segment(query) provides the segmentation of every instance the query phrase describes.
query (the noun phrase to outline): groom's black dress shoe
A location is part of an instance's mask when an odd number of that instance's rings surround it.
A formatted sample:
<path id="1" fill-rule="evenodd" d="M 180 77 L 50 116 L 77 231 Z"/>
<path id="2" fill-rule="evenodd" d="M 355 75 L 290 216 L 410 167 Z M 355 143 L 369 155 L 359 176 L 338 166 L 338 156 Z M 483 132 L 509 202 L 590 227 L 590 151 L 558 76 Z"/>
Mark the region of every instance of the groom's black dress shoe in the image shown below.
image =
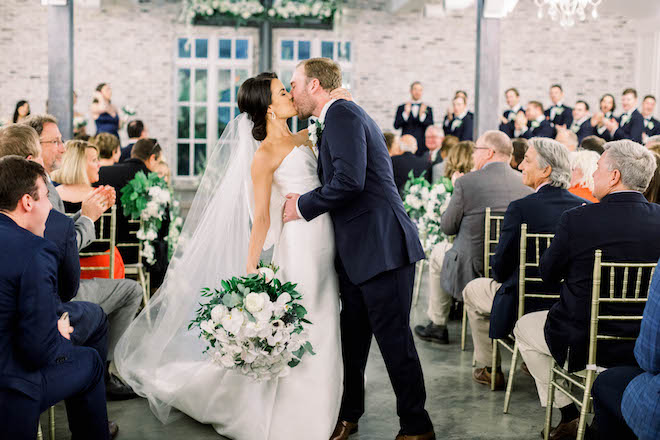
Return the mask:
<path id="1" fill-rule="evenodd" d="M 116 401 L 132 399 L 138 397 L 132 389 L 132 388 L 122 382 L 120 379 L 113 375 L 110 375 L 106 382 L 106 399 L 109 401 Z"/>
<path id="2" fill-rule="evenodd" d="M 351 434 L 358 432 L 358 424 L 346 421 L 338 421 L 334 431 L 330 439 L 331 440 L 347 440 Z"/>
<path id="3" fill-rule="evenodd" d="M 434 431 L 430 431 L 428 432 L 423 434 L 415 435 L 407 435 L 401 434 L 397 435 L 396 439 L 394 440 L 435 440 L 436 438 Z"/>
<path id="4" fill-rule="evenodd" d="M 423 340 L 441 344 L 449 344 L 448 333 L 446 326 L 440 326 L 435 324 L 432 322 L 425 326 L 418 325 L 414 329 L 415 334 Z"/>

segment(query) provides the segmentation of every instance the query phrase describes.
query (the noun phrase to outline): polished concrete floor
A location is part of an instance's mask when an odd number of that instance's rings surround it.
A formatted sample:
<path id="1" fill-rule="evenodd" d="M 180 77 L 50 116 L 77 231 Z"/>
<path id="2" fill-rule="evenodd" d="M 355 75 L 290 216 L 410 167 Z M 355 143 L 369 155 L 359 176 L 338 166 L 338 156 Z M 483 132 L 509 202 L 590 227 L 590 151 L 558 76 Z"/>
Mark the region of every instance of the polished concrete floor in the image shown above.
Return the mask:
<path id="1" fill-rule="evenodd" d="M 506 415 L 502 413 L 504 392 L 491 392 L 488 387 L 473 382 L 471 376 L 472 366 L 471 338 L 466 352 L 460 352 L 460 323 L 455 321 L 450 324 L 450 345 L 444 346 L 428 343 L 417 339 L 417 347 L 424 371 L 427 393 L 427 408 L 433 421 L 438 440 L 501 439 L 521 440 L 538 439 L 544 421 L 544 411 L 540 406 L 533 380 L 524 374 L 517 373 L 510 412 Z M 211 427 L 200 424 L 185 416 L 167 425 L 162 425 L 152 414 L 147 403 L 143 398 L 122 402 L 109 402 L 109 417 L 120 425 L 118 440 L 223 440 Z M 373 343 L 367 370 L 367 410 L 360 422 L 360 432 L 350 440 L 390 440 L 394 438 L 398 430 L 394 395 L 378 347 Z M 421 297 L 411 316 L 411 324 L 426 323 L 427 290 L 425 273 Z M 64 407 L 60 404 L 56 409 L 56 440 L 70 439 L 65 417 Z M 504 354 L 503 366 L 506 375 L 508 370 L 510 355 Z M 559 417 L 559 411 L 555 411 L 555 424 Z M 322 439 L 295 439 L 300 440 L 326 440 Z"/>

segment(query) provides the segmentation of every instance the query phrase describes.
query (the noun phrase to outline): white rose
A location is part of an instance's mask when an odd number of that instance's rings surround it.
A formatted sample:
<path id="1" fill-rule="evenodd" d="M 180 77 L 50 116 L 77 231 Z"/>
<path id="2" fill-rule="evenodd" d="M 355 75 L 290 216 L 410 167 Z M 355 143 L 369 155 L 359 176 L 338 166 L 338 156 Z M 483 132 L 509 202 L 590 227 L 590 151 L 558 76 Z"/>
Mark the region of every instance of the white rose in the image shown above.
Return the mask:
<path id="1" fill-rule="evenodd" d="M 146 236 L 144 229 L 140 228 L 137 233 L 136 236 L 139 240 L 145 240 L 147 239 Z"/>
<path id="2" fill-rule="evenodd" d="M 274 9 L 270 9 L 268 12 L 268 14 L 270 17 L 274 17 L 276 15 L 276 11 Z"/>
<path id="3" fill-rule="evenodd" d="M 145 239 L 149 241 L 151 241 L 155 240 L 158 236 L 157 231 L 153 230 L 154 229 L 149 229 L 146 234 Z"/>
<path id="4" fill-rule="evenodd" d="M 246 19 L 250 18 L 251 15 L 250 12 L 249 12 L 246 11 L 241 14 L 242 18 Z"/>
<path id="5" fill-rule="evenodd" d="M 262 267 L 258 269 L 259 273 L 265 276 L 266 283 L 267 282 L 269 282 L 274 278 L 275 274 L 273 270 L 267 267 Z"/>
<path id="6" fill-rule="evenodd" d="M 223 318 L 227 312 L 227 308 L 225 306 L 221 305 L 216 305 L 211 311 L 211 317 L 214 323 L 219 324 L 221 323 Z"/>
<path id="7" fill-rule="evenodd" d="M 274 304 L 270 300 L 268 296 L 265 292 L 260 293 L 264 297 L 264 301 L 262 310 L 253 314 L 253 315 L 258 322 L 261 322 L 268 326 L 268 322 L 273 315 L 274 308 Z"/>
<path id="8" fill-rule="evenodd" d="M 262 310 L 265 302 L 263 296 L 258 293 L 252 292 L 245 297 L 244 304 L 245 308 L 252 314 L 256 314 Z"/>

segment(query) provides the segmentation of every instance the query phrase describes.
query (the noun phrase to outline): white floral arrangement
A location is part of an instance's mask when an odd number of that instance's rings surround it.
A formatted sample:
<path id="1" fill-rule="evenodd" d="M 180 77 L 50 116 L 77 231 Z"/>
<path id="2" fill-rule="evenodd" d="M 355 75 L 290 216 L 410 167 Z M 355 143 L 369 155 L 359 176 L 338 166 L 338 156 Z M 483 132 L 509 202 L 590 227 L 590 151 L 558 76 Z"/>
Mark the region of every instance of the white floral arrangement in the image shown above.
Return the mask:
<path id="1" fill-rule="evenodd" d="M 168 259 L 171 259 L 175 251 L 178 244 L 183 226 L 183 219 L 180 213 L 180 202 L 175 197 L 171 189 L 170 190 L 170 196 L 171 200 L 170 207 L 170 221 L 168 235 L 166 239 L 168 243 Z"/>
<path id="2" fill-rule="evenodd" d="M 134 107 L 127 105 L 126 105 L 121 108 L 122 113 L 127 117 L 131 117 L 136 115 L 136 111 Z"/>
<path id="3" fill-rule="evenodd" d="M 76 116 L 73 118 L 73 122 L 74 130 L 77 131 L 87 126 L 87 121 L 85 117 L 83 116 Z"/>
<path id="4" fill-rule="evenodd" d="M 409 179 L 405 184 L 403 196 L 404 207 L 412 220 L 416 222 L 424 215 L 430 191 L 431 185 L 424 176 L 425 173 L 418 177 L 414 177 L 412 169 L 408 175 Z"/>
<path id="5" fill-rule="evenodd" d="M 225 369 L 234 370 L 257 381 L 265 381 L 287 376 L 292 368 L 298 365 L 305 353 L 314 354 L 312 346 L 305 331 L 305 327 L 312 323 L 304 318 L 307 312 L 300 302 L 302 295 L 295 290 L 296 285 L 288 282 L 284 284 L 274 276 L 279 269 L 271 265 L 258 268 L 259 274 L 237 277 L 221 281 L 220 288 L 202 288 L 202 296 L 210 299 L 208 303 L 201 304 L 188 328 L 199 327 L 201 331 L 199 335 L 208 344 L 204 353 L 210 354 L 210 361 Z"/>
<path id="6" fill-rule="evenodd" d="M 424 214 L 419 218 L 417 226 L 420 234 L 423 247 L 426 253 L 430 254 L 434 246 L 449 239 L 447 235 L 441 230 L 441 218 L 449 205 L 451 194 L 444 181 L 433 185 L 429 191 L 424 210 Z"/>
<path id="7" fill-rule="evenodd" d="M 331 20 L 338 8 L 339 0 L 275 0 L 267 11 L 259 0 L 185 0 L 181 17 L 188 23 L 192 23 L 196 17 L 211 17 L 217 15 L 223 15 L 237 20 L 239 25 L 248 20 L 255 20 L 259 21 L 277 19 L 285 20 L 290 19 L 313 18 L 323 21 Z"/>

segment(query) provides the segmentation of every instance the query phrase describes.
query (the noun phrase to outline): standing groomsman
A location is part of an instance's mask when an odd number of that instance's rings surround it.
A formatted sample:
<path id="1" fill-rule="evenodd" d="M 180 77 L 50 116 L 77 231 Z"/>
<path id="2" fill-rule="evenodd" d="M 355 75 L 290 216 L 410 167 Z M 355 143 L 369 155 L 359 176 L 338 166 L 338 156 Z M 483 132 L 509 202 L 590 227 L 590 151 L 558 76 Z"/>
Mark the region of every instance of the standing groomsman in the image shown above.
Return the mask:
<path id="1" fill-rule="evenodd" d="M 514 137 L 521 137 L 527 139 L 534 137 L 542 137 L 555 138 L 555 130 L 549 121 L 545 117 L 542 104 L 537 101 L 530 101 L 524 114 L 521 112 L 516 115 Z"/>
<path id="2" fill-rule="evenodd" d="M 515 120 L 518 112 L 526 112 L 520 103 L 520 98 L 518 90 L 515 88 L 509 88 L 505 93 L 506 102 L 509 107 L 509 109 L 503 112 L 500 122 L 499 130 L 507 134 L 510 138 L 514 138 L 515 124 Z"/>
<path id="3" fill-rule="evenodd" d="M 553 126 L 563 126 L 566 128 L 570 128 L 573 121 L 572 109 L 570 107 L 563 105 L 564 93 L 560 84 L 553 84 L 550 89 L 550 98 L 553 104 L 545 111 L 545 115 Z"/>
<path id="4" fill-rule="evenodd" d="M 419 81 L 415 81 L 411 85 L 410 91 L 411 95 L 411 100 L 403 104 L 398 107 L 394 123 L 394 129 L 402 129 L 402 135 L 410 134 L 417 140 L 418 148 L 416 155 L 423 156 L 428 150 L 425 144 L 425 133 L 426 127 L 433 125 L 433 115 L 432 108 L 422 101 L 423 87 Z"/>
<path id="5" fill-rule="evenodd" d="M 637 110 L 637 103 L 638 95 L 635 89 L 629 88 L 623 91 L 622 102 L 624 113 L 618 119 L 618 121 L 608 121 L 607 126 L 613 140 L 617 140 L 628 139 L 638 143 L 642 143 L 642 134 L 644 130 L 644 118 L 641 113 Z"/>
<path id="6" fill-rule="evenodd" d="M 591 115 L 589 111 L 589 104 L 581 100 L 576 102 L 575 107 L 573 110 L 573 122 L 570 128 L 578 137 L 578 144 L 580 144 L 585 137 L 595 135 L 595 129 L 591 123 Z"/>
<path id="7" fill-rule="evenodd" d="M 457 93 L 452 102 L 452 112 L 445 117 L 444 126 L 445 135 L 452 135 L 458 137 L 460 141 L 473 140 L 473 133 L 474 115 L 467 110 L 467 101 L 464 95 L 460 95 Z"/>
<path id="8" fill-rule="evenodd" d="M 644 118 L 644 124 L 643 139 L 645 143 L 650 136 L 660 135 L 660 121 L 653 117 L 655 109 L 656 103 L 656 98 L 652 95 L 647 95 L 644 99 L 642 105 L 642 109 L 641 113 Z"/>

